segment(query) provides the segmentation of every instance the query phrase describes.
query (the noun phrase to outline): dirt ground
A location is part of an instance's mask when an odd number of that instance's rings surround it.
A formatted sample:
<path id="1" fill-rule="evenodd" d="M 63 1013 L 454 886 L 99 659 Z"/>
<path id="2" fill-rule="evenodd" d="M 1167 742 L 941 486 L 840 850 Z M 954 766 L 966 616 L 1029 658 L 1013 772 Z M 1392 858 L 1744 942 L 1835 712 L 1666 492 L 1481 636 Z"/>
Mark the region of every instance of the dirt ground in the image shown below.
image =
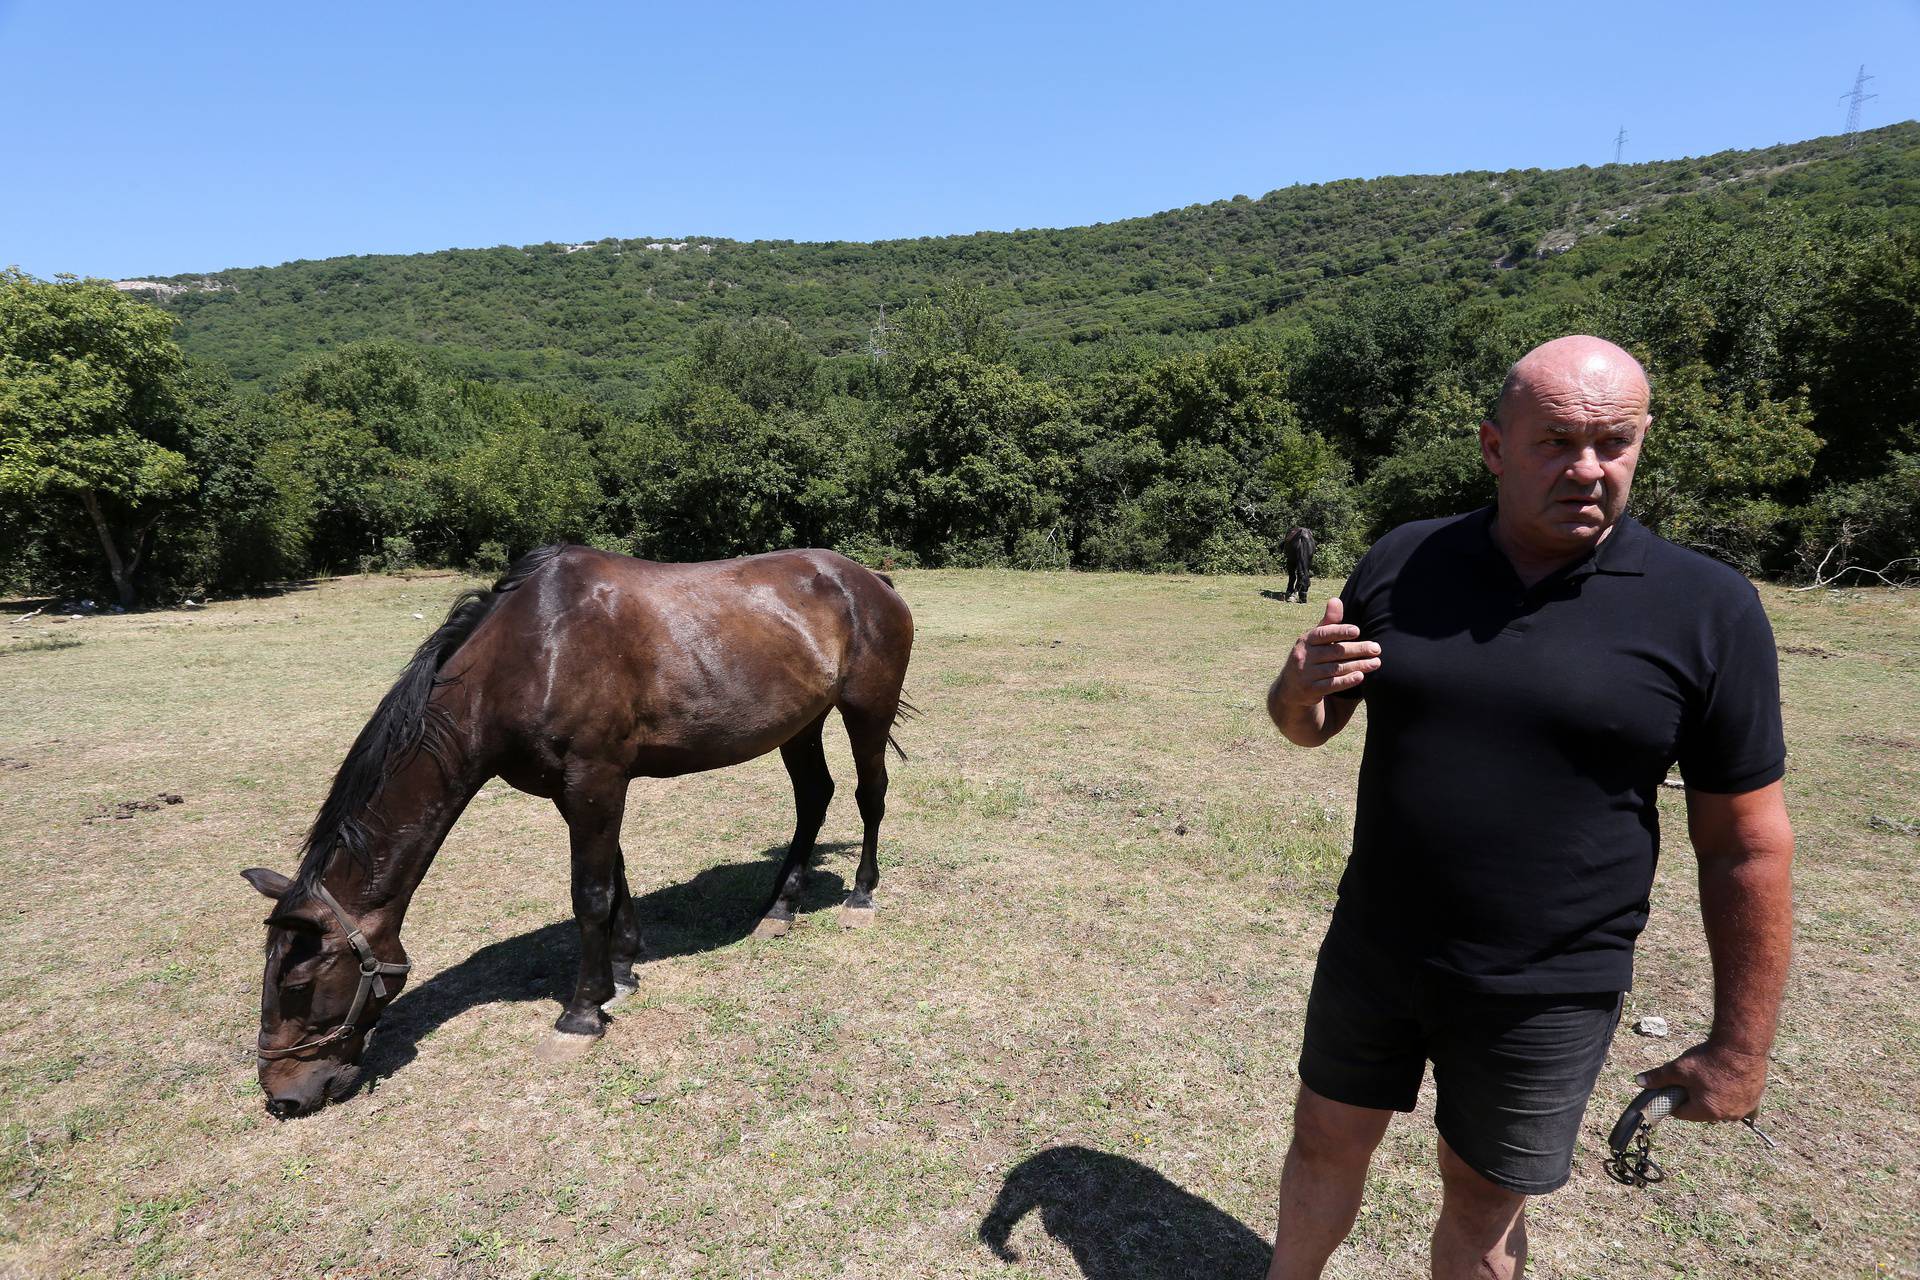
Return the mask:
<path id="1" fill-rule="evenodd" d="M 252 1064 L 265 905 L 235 873 L 257 863 L 285 870 L 345 748 L 402 662 L 464 583 L 449 576 L 334 579 L 272 598 L 83 620 L 0 618 L 0 1276 L 430 1276 L 1257 1277 L 1269 1246 L 1305 993 L 1351 824 L 1358 732 L 1310 754 L 1284 745 L 1264 719 L 1263 689 L 1281 652 L 1319 612 L 1262 597 L 1257 580 L 921 571 L 899 575 L 920 627 L 908 689 L 926 716 L 906 729 L 884 836 L 877 927 L 841 932 L 833 912 L 858 855 L 849 761 L 836 723 L 827 750 L 840 782 L 806 916 L 785 939 L 747 936 L 793 816 L 777 755 L 727 772 L 634 786 L 624 842 L 652 958 L 605 1039 L 581 1062 L 542 1066 L 533 1055 L 573 971 L 564 828 L 550 805 L 492 783 L 453 832 L 407 920 L 413 982 L 387 1014 L 360 1092 L 314 1117 L 281 1125 L 265 1115 Z M 1631 1192 L 1600 1173 L 1604 1131 L 1640 1071 L 1704 1034 L 1711 990 L 1678 791 L 1664 795 L 1667 850 L 1633 993 L 1566 1189 L 1534 1206 L 1536 1276 L 1920 1275 L 1920 849 L 1920 594 L 1767 589 L 1780 640 L 1799 854 L 1798 951 L 1765 1121 L 1780 1152 L 1737 1127 L 1663 1126 L 1657 1142 L 1671 1180 Z M 1390 1128 L 1357 1229 L 1329 1274 L 1365 1278 L 1420 1275 L 1436 1203 L 1430 1087 L 1420 1112 Z M 1666 1042 L 1625 1029 L 1642 1012 L 1673 1024 Z"/>

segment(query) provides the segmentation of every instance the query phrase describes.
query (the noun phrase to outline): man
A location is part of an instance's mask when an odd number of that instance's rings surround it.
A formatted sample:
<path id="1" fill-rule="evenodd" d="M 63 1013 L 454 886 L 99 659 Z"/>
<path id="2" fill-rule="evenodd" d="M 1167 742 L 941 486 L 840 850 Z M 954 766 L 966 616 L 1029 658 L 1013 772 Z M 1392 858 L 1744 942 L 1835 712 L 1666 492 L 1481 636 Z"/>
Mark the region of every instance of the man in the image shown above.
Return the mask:
<path id="1" fill-rule="evenodd" d="M 1496 506 L 1467 516 L 1406 524 L 1380 539 L 1292 652 L 1269 694 L 1269 713 L 1290 742 L 1313 748 L 1343 730 L 1359 700 L 1369 705 L 1352 852 L 1309 997 L 1292 1142 L 1286 1158 L 1271 1280 L 1317 1276 L 1358 1213 L 1366 1168 L 1393 1111 L 1412 1111 L 1426 1061 L 1434 1062 L 1443 1202 L 1431 1243 L 1434 1276 L 1513 1276 L 1525 1269 L 1525 1200 L 1567 1180 L 1573 1145 L 1631 979 L 1632 944 L 1645 923 L 1657 849 L 1656 791 L 1674 761 L 1682 768 L 1715 991 L 1709 1037 L 1640 1081 L 1686 1088 L 1680 1119 L 1730 1122 L 1755 1110 L 1763 1089 L 1790 947 L 1792 836 L 1781 794 L 1784 755 L 1772 634 L 1753 586 L 1731 569 L 1659 539 L 1623 513 L 1649 420 L 1646 375 L 1625 351 L 1593 337 L 1566 337 L 1534 349 L 1511 369 L 1494 417 L 1479 429 L 1484 462 L 1499 481 Z"/>
<path id="2" fill-rule="evenodd" d="M 1315 543 L 1311 531 L 1303 526 L 1294 526 L 1283 542 L 1283 553 L 1288 569 L 1288 581 L 1284 598 L 1292 600 L 1297 589 L 1300 602 L 1308 603 Z"/>

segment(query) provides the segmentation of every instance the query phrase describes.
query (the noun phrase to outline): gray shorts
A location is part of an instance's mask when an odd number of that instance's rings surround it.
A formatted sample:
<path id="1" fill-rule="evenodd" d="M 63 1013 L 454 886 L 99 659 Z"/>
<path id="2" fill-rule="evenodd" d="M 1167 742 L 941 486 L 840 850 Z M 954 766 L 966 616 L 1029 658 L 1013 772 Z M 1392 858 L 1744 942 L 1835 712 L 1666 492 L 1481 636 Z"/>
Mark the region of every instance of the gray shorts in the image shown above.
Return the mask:
<path id="1" fill-rule="evenodd" d="M 1459 990 L 1380 947 L 1357 928 L 1336 921 L 1323 943 L 1311 991 L 1299 1069 L 1303 1083 L 1323 1097 L 1354 1106 L 1407 1112 L 1414 1109 L 1426 1062 L 1433 1062 L 1437 1096 L 1436 1127 L 1459 1158 L 1496 1185 L 1528 1195 L 1548 1193 L 1567 1182 L 1578 1131 L 1620 1014 L 1622 994 L 1493 995 Z"/>

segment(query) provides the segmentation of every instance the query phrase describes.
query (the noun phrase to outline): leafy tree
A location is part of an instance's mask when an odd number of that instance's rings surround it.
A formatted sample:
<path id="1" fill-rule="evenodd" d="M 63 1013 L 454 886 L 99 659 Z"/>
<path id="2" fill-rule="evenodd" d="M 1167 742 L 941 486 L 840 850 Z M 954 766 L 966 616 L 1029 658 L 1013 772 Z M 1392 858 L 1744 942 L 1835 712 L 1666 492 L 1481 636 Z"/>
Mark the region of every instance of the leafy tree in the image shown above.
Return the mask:
<path id="1" fill-rule="evenodd" d="M 1061 521 L 1079 429 L 1066 398 L 1049 386 L 1026 381 L 1015 370 L 964 354 L 927 357 L 914 367 L 902 401 L 887 425 L 898 456 L 899 471 L 889 498 L 906 546 L 923 557 L 954 564 L 1003 563 L 1023 531 L 1047 531 Z"/>
<path id="2" fill-rule="evenodd" d="M 137 580 L 157 525 L 193 491 L 195 481 L 186 454 L 186 413 L 177 390 L 184 359 L 171 337 L 173 318 L 97 282 L 41 282 L 13 269 L 0 273 L 0 494 L 73 503 L 83 509 L 97 537 L 122 608 L 137 600 Z"/>
<path id="3" fill-rule="evenodd" d="M 434 454 L 447 435 L 445 423 L 452 402 L 445 385 L 418 352 L 393 341 L 374 340 L 357 343 L 308 361 L 289 380 L 284 394 L 314 409 L 341 413 L 359 429 L 368 433 L 381 447 L 403 457 L 425 457 Z"/>
<path id="4" fill-rule="evenodd" d="M 819 360 L 786 323 L 759 316 L 741 325 L 712 323 L 695 332 L 692 353 L 680 370 L 677 380 L 692 384 L 724 387 L 757 413 L 783 408 L 815 410 L 824 397 Z"/>
<path id="5" fill-rule="evenodd" d="M 187 412 L 187 448 L 197 485 L 177 513 L 161 527 L 150 565 L 154 582 L 172 592 L 203 591 L 211 586 L 251 588 L 298 575 L 306 567 L 307 508 L 279 485 L 266 464 L 278 439 L 275 419 L 257 399 L 237 394 L 223 371 L 191 362 L 179 387 Z"/>
<path id="6" fill-rule="evenodd" d="M 1443 383 L 1433 387 L 1413 406 L 1398 434 L 1394 451 L 1376 465 L 1363 488 L 1374 536 L 1409 521 L 1455 515 L 1484 505 L 1494 498 L 1495 484 L 1484 464 L 1478 440 L 1478 425 L 1483 416 L 1474 397 L 1454 383 Z"/>
<path id="7" fill-rule="evenodd" d="M 1010 337 L 983 290 L 960 283 L 948 282 L 902 312 L 892 331 L 875 336 L 889 362 L 909 373 L 921 363 L 946 357 L 965 357 L 984 364 L 1009 363 L 1012 355 Z"/>
<path id="8" fill-rule="evenodd" d="M 1348 457 L 1363 466 L 1388 453 L 1401 426 L 1436 389 L 1459 378 L 1460 354 L 1449 309 L 1435 292 L 1400 289 L 1363 297 L 1313 326 L 1313 342 L 1294 378 L 1294 390 L 1306 419 L 1344 449 Z"/>
<path id="9" fill-rule="evenodd" d="M 1852 481 L 1883 472 L 1894 453 L 1920 454 L 1920 302 L 1920 236 L 1910 233 L 1870 240 L 1847 260 L 1825 302 L 1812 321 L 1811 349 L 1805 360 L 1817 430 L 1827 442 L 1816 467 L 1816 475 Z"/>
<path id="10" fill-rule="evenodd" d="M 1836 269 L 1830 238 L 1792 213 L 1776 213 L 1746 225 L 1718 222 L 1699 212 L 1677 220 L 1648 258 L 1627 268 L 1604 289 L 1602 330 L 1644 354 L 1651 372 L 1691 365 L 1718 393 L 1753 399 L 1793 394 L 1804 380 L 1808 323 L 1829 287 Z"/>
<path id="11" fill-rule="evenodd" d="M 447 558 L 499 567 L 528 550 L 557 541 L 585 542 L 590 536 L 601 498 L 586 442 L 565 431 L 522 422 L 491 427 L 430 476 L 435 505 L 450 529 Z M 491 544 L 492 553 L 481 554 Z"/>
<path id="12" fill-rule="evenodd" d="M 1654 379 L 1653 418 L 1635 480 L 1631 508 L 1641 521 L 1667 538 L 1717 556 L 1749 573 L 1758 573 L 1781 549 L 1785 512 L 1773 496 L 1810 473 L 1821 442 L 1809 427 L 1812 415 L 1803 397 L 1779 400 L 1758 396 L 1742 396 L 1716 389 L 1710 368 L 1695 363 L 1663 371 Z"/>
<path id="13" fill-rule="evenodd" d="M 1282 347 L 1227 344 L 1203 354 L 1170 358 L 1139 375 L 1111 380 L 1091 411 L 1106 430 L 1084 457 L 1079 500 L 1086 562 L 1110 568 L 1168 568 L 1245 572 L 1269 569 L 1291 524 L 1308 523 L 1336 556 L 1355 554 L 1358 530 L 1348 465 L 1322 436 L 1304 429 L 1288 393 L 1287 351 Z"/>

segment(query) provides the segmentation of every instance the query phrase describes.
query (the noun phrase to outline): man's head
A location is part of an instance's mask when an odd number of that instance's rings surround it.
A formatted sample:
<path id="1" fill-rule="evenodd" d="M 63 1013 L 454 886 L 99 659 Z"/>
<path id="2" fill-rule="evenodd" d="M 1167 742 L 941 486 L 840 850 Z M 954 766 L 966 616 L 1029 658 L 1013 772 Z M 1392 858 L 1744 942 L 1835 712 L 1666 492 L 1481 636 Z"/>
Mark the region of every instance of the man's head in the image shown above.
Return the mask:
<path id="1" fill-rule="evenodd" d="M 1642 366 L 1620 347 L 1593 336 L 1568 336 L 1548 342 L 1527 353 L 1509 371 L 1494 418 L 1480 426 L 1484 462 L 1499 480 L 1501 524 L 1507 535 L 1540 559 L 1573 556 L 1593 546 L 1624 511 L 1647 426 L 1650 389 Z"/>

